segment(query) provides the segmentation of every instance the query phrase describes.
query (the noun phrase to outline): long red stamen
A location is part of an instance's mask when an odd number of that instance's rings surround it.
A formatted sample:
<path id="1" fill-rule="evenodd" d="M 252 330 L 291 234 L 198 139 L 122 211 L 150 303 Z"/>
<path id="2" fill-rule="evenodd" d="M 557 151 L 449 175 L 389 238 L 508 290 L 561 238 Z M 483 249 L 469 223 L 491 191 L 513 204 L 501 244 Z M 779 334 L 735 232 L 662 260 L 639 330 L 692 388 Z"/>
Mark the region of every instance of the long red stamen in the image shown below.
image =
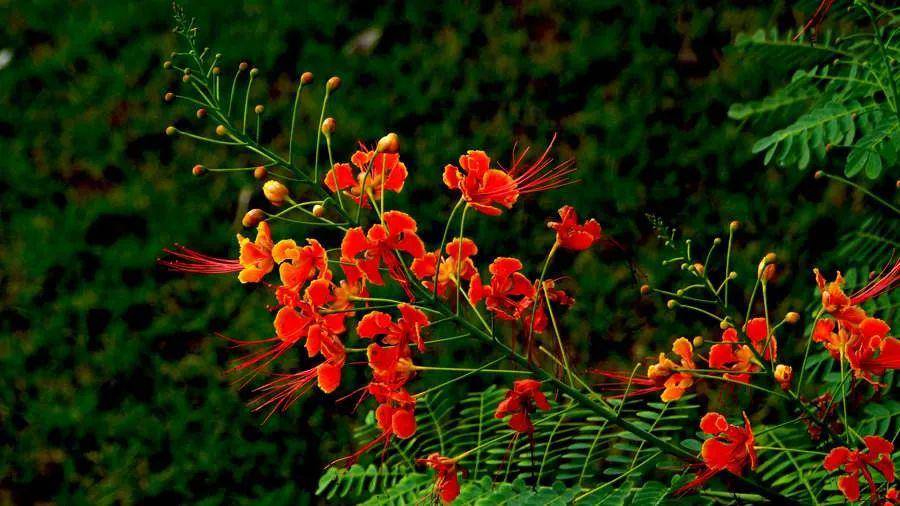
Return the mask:
<path id="1" fill-rule="evenodd" d="M 237 259 L 231 259 L 215 257 L 175 244 L 173 249 L 166 248 L 163 251 L 175 259 L 157 259 L 158 263 L 175 271 L 192 273 L 211 274 L 219 274 L 239 272 L 244 268 Z"/>
<path id="2" fill-rule="evenodd" d="M 850 304 L 857 305 L 892 290 L 900 281 L 900 258 L 892 265 L 888 264 L 879 275 L 868 284 L 857 292 L 851 296 Z"/>
<path id="3" fill-rule="evenodd" d="M 644 395 L 657 392 L 664 390 L 665 386 L 657 384 L 653 379 L 640 376 L 635 376 L 630 373 L 626 373 L 598 370 L 594 369 L 589 372 L 614 380 L 612 383 L 601 383 L 595 384 L 607 390 L 621 390 L 625 392 L 609 397 L 611 398 L 626 398 Z M 638 386 L 643 388 L 632 389 L 631 386 Z"/>
<path id="4" fill-rule="evenodd" d="M 549 144 L 539 158 L 523 170 L 523 160 L 528 151 L 527 147 L 520 156 L 513 154 L 512 165 L 508 171 L 514 182 L 482 193 L 486 196 L 501 195 L 513 191 L 517 191 L 521 194 L 533 193 L 558 188 L 576 182 L 568 177 L 576 170 L 572 159 L 551 167 L 552 159 L 547 157 L 557 137 L 555 133 Z"/>
<path id="5" fill-rule="evenodd" d="M 283 412 L 313 387 L 314 380 L 318 378 L 318 369 L 316 367 L 296 373 L 280 375 L 274 380 L 255 389 L 254 392 L 262 392 L 251 403 L 254 411 L 271 408 L 265 419 L 266 421 L 277 411 Z"/>

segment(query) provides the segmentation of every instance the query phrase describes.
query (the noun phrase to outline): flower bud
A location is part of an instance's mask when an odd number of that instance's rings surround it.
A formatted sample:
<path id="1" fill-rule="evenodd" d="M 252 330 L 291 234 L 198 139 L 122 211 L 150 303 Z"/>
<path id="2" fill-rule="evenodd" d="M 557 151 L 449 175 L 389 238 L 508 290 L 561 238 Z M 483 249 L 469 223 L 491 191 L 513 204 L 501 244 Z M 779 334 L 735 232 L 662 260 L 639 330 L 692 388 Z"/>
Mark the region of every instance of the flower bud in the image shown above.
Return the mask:
<path id="1" fill-rule="evenodd" d="M 163 62 L 163 68 L 167 70 L 172 68 L 172 64 L 173 65 L 171 61 L 168 60 Z"/>
<path id="2" fill-rule="evenodd" d="M 376 148 L 376 152 L 387 153 L 395 153 L 399 152 L 400 147 L 399 142 L 399 138 L 396 133 L 391 132 L 381 138 L 378 142 Z"/>
<path id="3" fill-rule="evenodd" d="M 259 166 L 254 169 L 253 174 L 254 178 L 258 180 L 261 180 L 266 178 L 268 174 L 267 168 L 264 166 Z"/>
<path id="4" fill-rule="evenodd" d="M 326 89 L 329 91 L 335 91 L 340 87 L 341 83 L 341 79 L 336 76 L 332 76 L 334 77 L 329 78 L 326 84 Z"/>
<path id="5" fill-rule="evenodd" d="M 740 227 L 740 222 L 736 220 L 730 222 L 729 227 L 730 231 L 735 231 L 739 229 Z"/>
<path id="6" fill-rule="evenodd" d="M 774 374 L 775 380 L 778 382 L 782 389 L 786 391 L 790 389 L 793 375 L 792 367 L 782 364 L 778 364 L 775 369 Z"/>
<path id="7" fill-rule="evenodd" d="M 244 227 L 251 228 L 257 226 L 261 222 L 265 220 L 265 213 L 260 209 L 251 209 L 243 216 L 242 223 Z"/>
<path id="8" fill-rule="evenodd" d="M 317 217 L 320 217 L 324 215 L 325 207 L 319 204 L 317 204 L 313 206 L 312 210 L 312 214 Z"/>
<path id="9" fill-rule="evenodd" d="M 288 188 L 278 181 L 274 180 L 267 180 L 263 186 L 263 193 L 268 200 L 274 204 L 281 204 L 289 194 Z"/>
<path id="10" fill-rule="evenodd" d="M 824 171 L 820 170 L 819 170 L 814 173 L 814 178 L 818 180 L 823 178 L 825 174 Z"/>
<path id="11" fill-rule="evenodd" d="M 721 330 L 725 330 L 732 326 L 731 323 L 726 320 L 721 320 L 719 326 Z"/>
<path id="12" fill-rule="evenodd" d="M 165 129 L 165 134 L 168 136 L 174 136 L 177 131 L 175 127 L 174 126 L 170 126 Z"/>
<path id="13" fill-rule="evenodd" d="M 259 70 L 258 68 L 254 68 L 250 70 L 250 75 L 251 77 L 255 77 L 259 74 Z"/>
<path id="14" fill-rule="evenodd" d="M 768 282 L 774 276 L 775 270 L 774 262 L 776 261 L 776 255 L 770 252 L 761 260 L 758 266 L 758 278 L 764 282 Z"/>
<path id="15" fill-rule="evenodd" d="M 198 177 L 203 175 L 207 173 L 207 169 L 203 166 L 198 164 L 199 165 L 195 165 L 192 169 L 192 173 L 193 175 Z"/>
<path id="16" fill-rule="evenodd" d="M 212 70 L 212 73 L 215 75 L 219 75 L 221 72 L 221 70 L 219 66 L 214 66 Z"/>
<path id="17" fill-rule="evenodd" d="M 645 284 L 640 287 L 640 294 L 642 295 L 648 295 L 651 289 L 649 285 Z"/>
<path id="18" fill-rule="evenodd" d="M 202 119 L 206 117 L 207 115 L 207 110 L 204 108 L 199 108 L 196 112 L 196 116 L 198 119 Z"/>
<path id="19" fill-rule="evenodd" d="M 262 105 L 256 105 L 254 109 L 254 112 L 258 115 L 263 113 L 264 111 L 264 106 Z"/>
<path id="20" fill-rule="evenodd" d="M 784 318 L 784 321 L 790 324 L 795 324 L 799 321 L 800 317 L 799 313 L 795 312 L 792 311 L 787 313 Z"/>
<path id="21" fill-rule="evenodd" d="M 185 68 L 183 72 L 184 75 L 191 75 L 192 73 L 191 69 L 189 68 Z"/>
<path id="22" fill-rule="evenodd" d="M 674 309 L 679 305 L 677 301 L 673 299 L 671 299 L 667 301 L 666 305 L 669 310 Z"/>
<path id="23" fill-rule="evenodd" d="M 738 276 L 737 272 L 733 271 L 729 273 L 729 279 L 733 280 L 737 278 Z"/>
<path id="24" fill-rule="evenodd" d="M 715 245 L 719 245 L 722 243 L 722 239 L 719 237 L 715 237 L 713 243 Z"/>
<path id="25" fill-rule="evenodd" d="M 693 264 L 693 268 L 696 273 L 702 276 L 704 273 L 704 268 L 703 264 L 697 262 Z"/>
<path id="26" fill-rule="evenodd" d="M 693 338 L 692 342 L 693 348 L 697 348 L 701 347 L 704 343 L 704 339 L 703 337 L 698 335 Z"/>
<path id="27" fill-rule="evenodd" d="M 227 132 L 226 126 L 222 125 L 218 125 L 215 130 L 216 134 L 220 136 L 224 136 Z"/>
<path id="28" fill-rule="evenodd" d="M 239 71 L 245 71 L 248 67 L 248 63 L 246 62 L 241 62 L 239 65 Z"/>
<path id="29" fill-rule="evenodd" d="M 191 77 L 189 74 L 184 74 L 182 77 L 182 81 L 185 83 L 189 82 Z"/>
<path id="30" fill-rule="evenodd" d="M 164 101 L 167 102 L 171 102 L 174 100 L 175 96 L 175 94 L 171 92 L 167 92 L 164 96 Z"/>
<path id="31" fill-rule="evenodd" d="M 336 123 L 333 117 L 328 117 L 323 121 L 322 126 L 322 133 L 328 136 L 335 131 L 336 127 Z"/>
<path id="32" fill-rule="evenodd" d="M 307 71 L 301 74 L 300 80 L 301 84 L 308 84 L 312 82 L 313 80 L 313 75 L 311 72 Z"/>

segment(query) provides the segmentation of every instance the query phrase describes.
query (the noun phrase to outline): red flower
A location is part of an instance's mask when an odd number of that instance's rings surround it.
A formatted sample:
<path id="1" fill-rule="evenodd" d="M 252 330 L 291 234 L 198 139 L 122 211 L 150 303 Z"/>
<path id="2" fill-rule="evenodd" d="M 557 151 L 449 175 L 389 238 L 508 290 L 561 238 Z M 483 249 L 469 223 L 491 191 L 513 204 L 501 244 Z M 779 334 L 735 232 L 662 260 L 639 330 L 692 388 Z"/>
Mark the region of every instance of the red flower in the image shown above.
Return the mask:
<path id="1" fill-rule="evenodd" d="M 460 190 L 468 206 L 484 214 L 495 216 L 502 213 L 502 207 L 509 209 L 514 205 L 520 195 L 553 189 L 570 183 L 568 176 L 575 170 L 568 161 L 552 167 L 547 155 L 555 140 L 555 134 L 548 147 L 536 161 L 527 167 L 521 166 L 528 149 L 517 158 L 514 152 L 512 165 L 508 171 L 489 167 L 492 161 L 484 151 L 470 150 L 459 158 L 459 167 L 449 164 L 444 167 L 443 181 L 448 188 Z"/>
<path id="2" fill-rule="evenodd" d="M 367 386 L 368 393 L 374 396 L 379 405 L 375 412 L 375 416 L 377 424 L 382 433 L 377 437 L 364 445 L 351 455 L 336 460 L 328 466 L 345 461 L 348 467 L 357 461 L 360 456 L 380 443 L 386 448 L 393 436 L 403 439 L 408 439 L 415 434 L 417 427 L 414 413 L 416 401 L 406 390 L 401 387 L 374 382 Z"/>
<path id="3" fill-rule="evenodd" d="M 856 377 L 872 382 L 872 375 L 881 376 L 888 370 L 900 369 L 900 340 L 887 335 L 891 328 L 882 320 L 874 318 L 866 318 L 860 324 L 858 328 L 853 330 L 853 336 L 847 347 L 846 354 L 848 362 Z"/>
<path id="4" fill-rule="evenodd" d="M 485 299 L 485 306 L 499 318 L 507 320 L 517 320 L 522 316 L 523 312 L 533 302 L 535 294 L 535 287 L 520 271 L 523 266 L 518 259 L 505 257 L 501 257 L 494 260 L 489 269 L 492 277 L 489 285 L 483 285 L 479 274 L 475 273 L 470 280 L 469 299 L 473 305 Z"/>
<path id="5" fill-rule="evenodd" d="M 777 342 L 774 335 L 769 336 L 769 329 L 765 318 L 753 318 L 746 323 L 745 331 L 755 350 L 766 360 L 776 360 L 777 354 Z"/>
<path id="6" fill-rule="evenodd" d="M 703 432 L 714 437 L 705 440 L 701 448 L 701 456 L 705 469 L 699 472 L 694 480 L 677 491 L 678 494 L 702 485 L 716 474 L 724 470 L 728 471 L 740 477 L 748 463 L 751 470 L 756 468 L 757 462 L 757 455 L 754 447 L 755 441 L 751 426 L 746 414 L 742 413 L 744 421 L 744 426 L 730 425 L 725 417 L 718 413 L 710 412 L 701 419 L 700 427 Z"/>
<path id="7" fill-rule="evenodd" d="M 557 237 L 556 243 L 563 248 L 579 251 L 589 248 L 601 238 L 601 233 L 602 229 L 599 223 L 595 220 L 591 219 L 582 224 L 578 224 L 578 217 L 574 207 L 566 205 L 559 209 L 560 222 L 549 222 L 548 227 L 556 231 Z"/>
<path id="8" fill-rule="evenodd" d="M 840 272 L 837 272 L 835 281 L 831 282 L 826 282 L 825 278 L 821 275 L 818 269 L 813 270 L 821 294 L 823 309 L 839 321 L 851 325 L 858 325 L 866 316 L 865 311 L 857 306 L 850 297 L 845 294 L 843 290 L 844 280 Z"/>
<path id="9" fill-rule="evenodd" d="M 425 352 L 425 347 L 421 332 L 429 323 L 427 316 L 420 310 L 408 304 L 399 304 L 398 308 L 402 316 L 394 323 L 390 315 L 379 311 L 372 311 L 366 314 L 358 323 L 357 332 L 360 338 L 376 340 L 380 345 L 396 346 L 407 350 L 410 343 L 415 343 L 420 352 Z"/>
<path id="10" fill-rule="evenodd" d="M 823 462 L 823 467 L 828 471 L 834 471 L 842 468 L 845 473 L 838 480 L 838 487 L 849 501 L 855 501 L 859 499 L 860 492 L 859 483 L 859 476 L 862 475 L 866 480 L 870 488 L 870 493 L 873 503 L 876 501 L 876 487 L 871 472 L 870 467 L 881 473 L 889 484 L 894 481 L 894 467 L 891 457 L 893 450 L 893 444 L 879 436 L 867 436 L 862 439 L 867 447 L 865 451 L 851 450 L 846 447 L 836 447 L 826 457 Z"/>
<path id="11" fill-rule="evenodd" d="M 715 344 L 710 349 L 708 364 L 711 369 L 731 371 L 722 375 L 727 379 L 744 383 L 750 383 L 750 373 L 759 370 L 758 366 L 752 362 L 754 355 L 752 350 L 746 345 L 737 345 L 738 340 L 737 331 L 730 327 L 722 333 L 722 343 Z"/>
<path id="12" fill-rule="evenodd" d="M 477 271 L 471 257 L 477 254 L 478 250 L 474 242 L 467 238 L 457 238 L 446 245 L 445 250 L 448 256 L 439 258 L 439 252 L 429 252 L 412 262 L 410 268 L 417 278 L 423 281 L 423 285 L 430 290 L 434 290 L 434 278 L 437 273 L 437 295 L 447 297 L 449 293 L 455 292 L 459 280 L 469 281 Z M 440 260 L 440 267 L 436 266 Z"/>
<path id="13" fill-rule="evenodd" d="M 176 250 L 164 249 L 164 252 L 174 257 L 174 260 L 158 260 L 160 264 L 177 271 L 183 272 L 207 274 L 218 274 L 239 272 L 238 278 L 241 283 L 253 283 L 258 282 L 273 269 L 275 263 L 272 257 L 272 251 L 273 245 L 270 228 L 267 222 L 263 221 L 257 226 L 257 239 L 252 242 L 238 233 L 237 238 L 240 249 L 239 259 L 230 259 L 214 257 L 201 253 L 179 245 L 175 245 Z"/>
<path id="14" fill-rule="evenodd" d="M 549 410 L 550 406 L 545 396 L 540 390 L 541 382 L 531 379 L 515 381 L 511 390 L 507 392 L 505 399 L 500 402 L 495 412 L 495 417 L 499 419 L 512 414 L 508 422 L 509 427 L 520 433 L 531 433 L 535 430 L 530 418 L 530 413 L 536 409 Z"/>
<path id="15" fill-rule="evenodd" d="M 442 456 L 436 452 L 429 455 L 427 459 L 418 459 L 417 463 L 423 463 L 435 471 L 434 495 L 439 498 L 444 503 L 450 503 L 460 494 L 460 488 L 458 477 L 459 470 L 456 460 Z"/>
<path id="16" fill-rule="evenodd" d="M 368 150 L 363 145 L 362 150 L 358 150 L 351 158 L 352 166 L 347 163 L 338 163 L 326 174 L 324 183 L 333 192 L 342 191 L 349 196 L 359 205 L 366 207 L 370 207 L 369 198 L 377 200 L 381 199 L 383 192 L 388 190 L 398 193 L 402 191 L 407 175 L 407 169 L 404 163 L 399 161 L 399 153 L 378 153 Z"/>
<path id="17" fill-rule="evenodd" d="M 547 297 L 543 296 L 542 288 L 538 284 L 537 280 L 534 284 L 537 302 L 537 307 L 533 309 L 534 313 L 533 324 L 532 321 L 532 310 L 526 310 L 524 316 L 524 325 L 533 332 L 542 333 L 546 330 L 548 323 L 548 317 L 545 310 L 546 299 L 553 303 L 563 306 L 570 307 L 575 303 L 575 299 L 566 293 L 564 290 L 555 288 L 556 280 L 543 280 L 543 287 L 546 291 Z"/>
<path id="18" fill-rule="evenodd" d="M 613 398 L 629 397 L 662 391 L 661 400 L 668 402 L 680 399 L 684 394 L 694 383 L 694 376 L 689 372 L 682 369 L 696 369 L 693 357 L 693 346 L 686 338 L 682 337 L 675 340 L 672 349 L 681 359 L 680 365 L 669 359 L 665 353 L 660 353 L 657 362 L 648 366 L 647 376 L 639 376 L 626 372 L 613 372 L 598 370 L 591 371 L 614 381 L 613 386 L 618 390 L 626 390 L 623 394 L 613 396 Z"/>
<path id="19" fill-rule="evenodd" d="M 305 283 L 317 273 L 320 278 L 330 278 L 331 273 L 328 268 L 326 251 L 316 239 L 307 239 L 308 246 L 298 246 L 294 240 L 289 239 L 279 241 L 272 250 L 272 259 L 279 264 L 279 272 L 282 284 L 287 289 L 298 293 Z"/>
<path id="20" fill-rule="evenodd" d="M 389 275 L 399 283 L 410 295 L 408 284 L 398 254 L 403 251 L 415 258 L 421 258 L 425 253 L 424 244 L 416 233 L 417 225 L 414 219 L 407 214 L 399 211 L 389 211 L 383 214 L 383 224 L 373 224 L 365 235 L 360 226 L 347 231 L 341 245 L 342 260 L 344 271 L 351 283 L 355 283 L 361 277 L 377 285 L 383 285 L 383 279 L 378 268 L 383 265 L 388 269 Z"/>

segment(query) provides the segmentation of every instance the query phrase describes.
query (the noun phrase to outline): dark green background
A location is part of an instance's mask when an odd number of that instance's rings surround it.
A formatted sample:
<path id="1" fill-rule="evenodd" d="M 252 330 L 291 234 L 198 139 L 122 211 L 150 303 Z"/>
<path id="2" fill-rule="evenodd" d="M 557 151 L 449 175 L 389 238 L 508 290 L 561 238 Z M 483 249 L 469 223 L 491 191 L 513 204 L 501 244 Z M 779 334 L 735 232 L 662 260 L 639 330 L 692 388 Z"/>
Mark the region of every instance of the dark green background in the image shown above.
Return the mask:
<path id="1" fill-rule="evenodd" d="M 349 450 L 348 424 L 362 416 L 315 395 L 265 424 L 244 405 L 250 395 L 229 384 L 222 373 L 233 354 L 214 332 L 245 339 L 269 336 L 268 296 L 227 278 L 182 277 L 155 266 L 160 249 L 177 241 L 214 254 L 234 255 L 241 192 L 261 204 L 256 181 L 246 175 L 197 179 L 189 175 L 192 165 L 238 166 L 246 157 L 162 135 L 167 124 L 209 133 L 186 103 L 164 104 L 162 95 L 180 83 L 160 65 L 176 47 L 169 2 L 0 2 L 1 47 L 12 59 L 0 72 L 0 316 L 0 503 L 54 501 L 62 503 L 217 502 L 308 503 L 324 462 Z M 526 199 L 499 219 L 473 219 L 469 228 L 481 247 L 481 266 L 497 255 L 520 255 L 534 276 L 552 239 L 543 223 L 564 202 L 599 220 L 625 251 L 607 245 L 579 255 L 561 254 L 553 273 L 573 276 L 578 305 L 563 319 L 580 364 L 620 366 L 628 359 L 654 354 L 681 333 L 718 332 L 665 311 L 660 301 L 639 297 L 630 262 L 659 283 L 673 273 L 660 267 L 663 250 L 643 214 L 652 212 L 701 241 L 709 241 L 735 219 L 743 221 L 735 264 L 743 279 L 752 279 L 759 257 L 774 248 L 782 262 L 772 298 L 782 310 L 803 308 L 812 294 L 809 266 L 824 259 L 842 230 L 860 221 L 859 196 L 797 172 L 765 167 L 748 152 L 753 137 L 725 117 L 731 102 L 759 97 L 789 76 L 774 62 L 743 61 L 723 51 L 738 32 L 774 26 L 790 30 L 804 17 L 781 2 L 643 1 L 409 3 L 372 7 L 370 2 L 187 2 L 185 8 L 199 21 L 201 43 L 223 53 L 228 72 L 243 58 L 263 71 L 252 101 L 267 104 L 263 137 L 282 148 L 293 83 L 302 70 L 315 72 L 317 86 L 304 102 L 301 141 L 307 160 L 323 79 L 335 73 L 345 80 L 330 109 L 337 122 L 336 157 L 347 159 L 357 139 L 372 142 L 387 131 L 399 132 L 411 178 L 398 206 L 415 214 L 429 243 L 435 244 L 452 197 L 440 183 L 440 169 L 467 148 L 482 148 L 504 159 L 515 141 L 542 147 L 553 131 L 561 136 L 554 156 L 578 160 L 580 185 Z M 381 34 L 373 48 L 361 47 L 356 36 L 372 28 Z M 304 238 L 305 230 L 277 226 L 276 233 Z M 457 347 L 454 358 L 466 360 L 473 354 Z"/>

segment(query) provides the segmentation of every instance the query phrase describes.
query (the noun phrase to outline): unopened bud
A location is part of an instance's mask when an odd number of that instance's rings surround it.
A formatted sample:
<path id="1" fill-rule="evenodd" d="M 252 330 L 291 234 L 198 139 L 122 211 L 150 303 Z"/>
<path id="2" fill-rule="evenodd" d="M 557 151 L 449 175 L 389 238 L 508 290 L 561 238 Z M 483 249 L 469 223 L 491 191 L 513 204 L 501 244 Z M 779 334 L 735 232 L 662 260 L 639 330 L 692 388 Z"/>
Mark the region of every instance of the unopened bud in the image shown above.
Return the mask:
<path id="1" fill-rule="evenodd" d="M 823 178 L 825 174 L 822 170 L 819 170 L 814 173 L 814 178 L 818 180 Z"/>
<path id="2" fill-rule="evenodd" d="M 189 74 L 184 74 L 182 77 L 182 81 L 185 83 L 189 82 L 191 77 Z"/>
<path id="3" fill-rule="evenodd" d="M 167 70 L 172 68 L 173 65 L 171 61 L 168 60 L 163 62 L 163 68 Z"/>
<path id="4" fill-rule="evenodd" d="M 268 174 L 267 168 L 264 166 L 259 166 L 254 169 L 253 174 L 254 178 L 258 179 L 256 180 L 261 180 L 266 178 Z"/>
<path id="5" fill-rule="evenodd" d="M 168 136 L 174 136 L 177 131 L 175 127 L 174 126 L 170 126 L 165 129 L 165 134 Z"/>
<path id="6" fill-rule="evenodd" d="M 399 152 L 399 138 L 396 133 L 391 132 L 386 135 L 379 140 L 376 147 L 376 152 L 387 153 L 395 153 Z"/>
<path id="7" fill-rule="evenodd" d="M 206 117 L 207 115 L 207 111 L 205 108 L 201 108 L 196 111 L 196 116 L 198 119 L 202 119 Z"/>
<path id="8" fill-rule="evenodd" d="M 640 291 L 641 295 L 648 295 L 651 289 L 649 285 L 645 284 L 640 287 Z"/>
<path id="9" fill-rule="evenodd" d="M 775 268 L 774 264 L 777 258 L 775 254 L 770 252 L 761 260 L 758 266 L 758 278 L 764 282 L 770 281 L 775 272 Z"/>
<path id="10" fill-rule="evenodd" d="M 323 121 L 322 126 L 322 133 L 328 136 L 335 131 L 336 127 L 336 122 L 332 117 L 328 117 Z"/>
<path id="11" fill-rule="evenodd" d="M 786 391 L 790 389 L 793 375 L 792 367 L 782 364 L 777 364 L 774 373 L 774 379 L 778 382 L 782 389 Z"/>
<path id="12" fill-rule="evenodd" d="M 274 180 L 269 180 L 264 183 L 263 188 L 263 193 L 268 200 L 274 204 L 281 204 L 289 194 L 288 188 L 278 181 Z"/>
<path id="13" fill-rule="evenodd" d="M 716 245 L 720 245 L 722 243 L 722 239 L 720 237 L 716 237 L 713 242 L 715 246 Z"/>
<path id="14" fill-rule="evenodd" d="M 207 171 L 207 170 L 204 166 L 197 164 L 199 165 L 195 165 L 192 169 L 192 173 L 193 175 L 198 177 L 204 175 Z"/>
<path id="15" fill-rule="evenodd" d="M 259 70 L 258 68 L 254 68 L 250 70 L 250 75 L 251 77 L 255 77 L 259 74 Z"/>
<path id="16" fill-rule="evenodd" d="M 704 273 L 704 268 L 703 264 L 697 262 L 693 264 L 693 268 L 696 273 L 702 276 Z"/>
<path id="17" fill-rule="evenodd" d="M 239 71 L 245 71 L 248 67 L 249 66 L 247 62 L 241 62 L 238 67 L 239 69 Z"/>
<path id="18" fill-rule="evenodd" d="M 264 111 L 264 106 L 262 105 L 256 105 L 254 109 L 254 112 L 258 115 L 263 113 Z"/>
<path id="19" fill-rule="evenodd" d="M 325 207 L 319 204 L 317 204 L 313 206 L 312 210 L 312 214 L 317 217 L 320 217 L 324 215 Z"/>
<path id="20" fill-rule="evenodd" d="M 332 76 L 334 77 L 329 78 L 326 84 L 326 89 L 329 91 L 335 91 L 340 87 L 341 83 L 341 79 L 336 76 Z"/>
<path id="21" fill-rule="evenodd" d="M 221 70 L 219 66 L 215 66 L 214 68 L 213 66 L 212 73 L 215 75 L 219 75 L 221 72 Z"/>
<path id="22" fill-rule="evenodd" d="M 719 326 L 721 330 L 725 330 L 732 326 L 731 323 L 726 320 L 721 320 Z"/>
<path id="23" fill-rule="evenodd" d="M 311 72 L 307 71 L 301 74 L 300 78 L 300 82 L 303 84 L 308 84 L 312 82 L 313 80 L 313 75 Z"/>
<path id="24" fill-rule="evenodd" d="M 799 321 L 800 317 L 799 313 L 795 312 L 792 311 L 787 313 L 784 318 L 784 321 L 790 324 L 795 324 Z"/>
<path id="25" fill-rule="evenodd" d="M 731 231 L 735 231 L 739 229 L 740 227 L 740 222 L 736 220 L 730 222 L 729 227 Z"/>
<path id="26" fill-rule="evenodd" d="M 184 75 L 191 75 L 192 73 L 191 69 L 189 68 L 185 68 L 183 72 Z"/>
<path id="27" fill-rule="evenodd" d="M 265 213 L 260 209 L 251 209 L 243 216 L 242 223 L 244 227 L 251 228 L 257 226 L 261 222 L 265 220 Z"/>
<path id="28" fill-rule="evenodd" d="M 668 309 L 674 309 L 679 305 L 677 301 L 673 299 L 671 299 L 667 301 L 666 305 Z"/>
<path id="29" fill-rule="evenodd" d="M 697 348 L 701 347 L 704 343 L 704 339 L 703 337 L 698 335 L 693 338 L 692 342 L 693 348 Z"/>
<path id="30" fill-rule="evenodd" d="M 174 100 L 175 96 L 175 94 L 171 92 L 167 92 L 164 96 L 164 101 L 167 102 L 171 102 Z"/>
<path id="31" fill-rule="evenodd" d="M 737 278 L 738 276 L 737 272 L 733 271 L 729 273 L 729 279 L 733 280 Z"/>
<path id="32" fill-rule="evenodd" d="M 226 126 L 222 125 L 218 125 L 215 130 L 216 134 L 220 136 L 224 136 L 227 132 Z"/>

